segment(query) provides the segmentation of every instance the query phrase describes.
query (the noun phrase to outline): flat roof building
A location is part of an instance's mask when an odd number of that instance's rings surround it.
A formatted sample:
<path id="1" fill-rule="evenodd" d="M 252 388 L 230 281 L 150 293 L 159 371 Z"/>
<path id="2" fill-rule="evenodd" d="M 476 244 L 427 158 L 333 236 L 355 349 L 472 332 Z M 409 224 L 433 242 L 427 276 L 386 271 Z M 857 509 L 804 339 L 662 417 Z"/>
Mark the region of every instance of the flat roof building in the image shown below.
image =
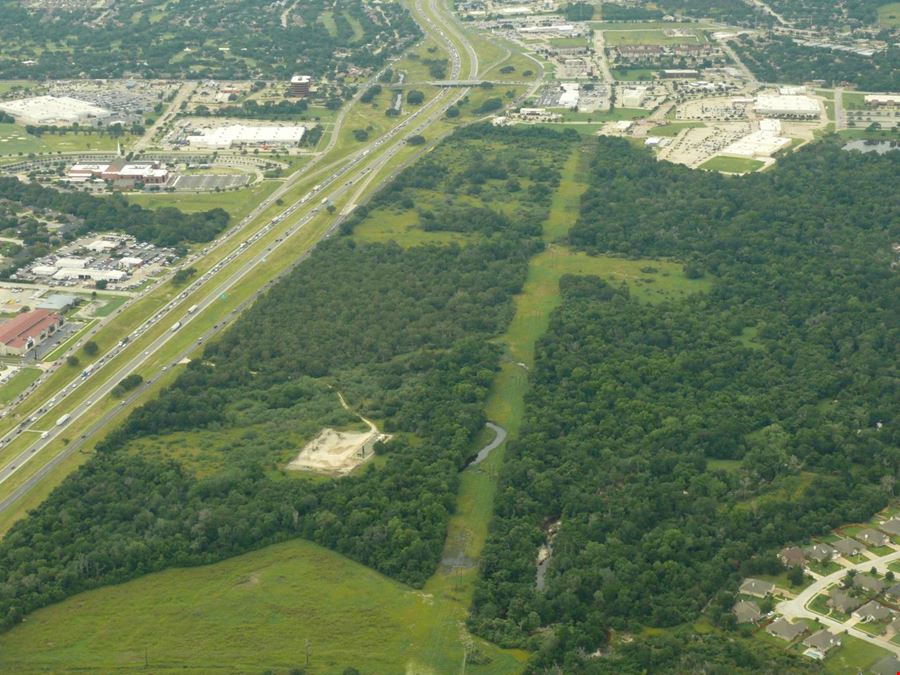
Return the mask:
<path id="1" fill-rule="evenodd" d="M 301 126 L 277 126 L 232 124 L 224 126 L 196 129 L 188 138 L 190 145 L 197 148 L 224 149 L 243 145 L 260 146 L 264 145 L 295 146 L 301 141 L 305 133 L 305 128 Z"/>
<path id="2" fill-rule="evenodd" d="M 71 126 L 77 123 L 82 125 L 99 123 L 111 116 L 112 112 L 98 106 L 67 96 L 60 97 L 52 96 L 39 96 L 22 99 L 0 102 L 0 109 L 16 118 L 17 122 L 21 124 L 32 124 L 40 126 Z"/>
<path id="3" fill-rule="evenodd" d="M 808 96 L 800 95 L 764 94 L 757 96 L 754 107 L 756 113 L 772 117 L 817 118 L 820 114 L 821 109 L 819 101 Z"/>
<path id="4" fill-rule="evenodd" d="M 304 97 L 309 95 L 312 81 L 312 77 L 307 75 L 294 75 L 291 79 L 290 84 L 289 95 L 292 97 Z"/>
<path id="5" fill-rule="evenodd" d="M 40 344 L 55 333 L 64 324 L 61 316 L 47 309 L 37 309 L 19 315 L 0 325 L 0 352 L 4 355 L 23 355 Z"/>
<path id="6" fill-rule="evenodd" d="M 53 293 L 45 297 L 36 305 L 37 309 L 46 309 L 54 312 L 61 313 L 75 306 L 79 302 L 79 298 L 73 295 Z"/>

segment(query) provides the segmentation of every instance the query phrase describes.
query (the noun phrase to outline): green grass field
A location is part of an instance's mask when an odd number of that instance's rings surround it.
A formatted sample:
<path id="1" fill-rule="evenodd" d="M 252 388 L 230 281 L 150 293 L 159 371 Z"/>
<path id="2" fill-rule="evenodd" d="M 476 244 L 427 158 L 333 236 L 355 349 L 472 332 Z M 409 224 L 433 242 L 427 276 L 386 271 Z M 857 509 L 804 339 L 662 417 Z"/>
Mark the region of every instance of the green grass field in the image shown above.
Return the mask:
<path id="1" fill-rule="evenodd" d="M 755 171 L 764 166 L 763 162 L 755 159 L 734 157 L 718 156 L 712 158 L 700 165 L 699 169 L 731 173 L 746 173 Z"/>
<path id="2" fill-rule="evenodd" d="M 7 403 L 13 400 L 26 389 L 33 382 L 40 377 L 42 371 L 37 368 L 23 368 L 8 381 L 0 387 L 0 402 Z"/>
<path id="3" fill-rule="evenodd" d="M 11 154 L 44 152 L 49 151 L 49 146 L 40 139 L 32 135 L 26 133 L 24 127 L 15 124 L 3 123 L 0 126 L 0 154 Z"/>
<path id="4" fill-rule="evenodd" d="M 613 47 L 620 45 L 645 44 L 660 45 L 689 43 L 694 44 L 704 42 L 705 38 L 692 27 L 690 36 L 669 36 L 662 30 L 604 30 L 604 36 L 607 46 Z"/>
<path id="5" fill-rule="evenodd" d="M 874 663 L 888 655 L 889 652 L 858 638 L 844 634 L 841 637 L 842 643 L 841 647 L 832 651 L 824 661 L 825 672 L 834 675 L 845 675 L 849 673 L 866 672 Z"/>
<path id="6" fill-rule="evenodd" d="M 563 37 L 561 38 L 550 38 L 548 41 L 550 45 L 554 47 L 565 48 L 579 47 L 579 48 L 588 46 L 588 39 L 585 37 Z"/>
<path id="7" fill-rule="evenodd" d="M 651 135 L 656 136 L 675 137 L 682 130 L 688 128 L 698 128 L 706 126 L 703 122 L 695 122 L 676 122 L 654 127 L 650 132 Z"/>
<path id="8" fill-rule="evenodd" d="M 94 311 L 94 316 L 101 317 L 105 317 L 112 313 L 130 299 L 128 296 L 104 296 L 98 299 L 106 300 L 107 302 Z"/>
<path id="9" fill-rule="evenodd" d="M 93 672 L 146 669 L 150 672 L 262 672 L 268 669 L 306 668 L 307 673 L 339 673 L 351 665 L 366 673 L 455 673 L 463 661 L 463 640 L 471 640 L 457 622 L 454 602 L 406 587 L 344 557 L 305 541 L 291 541 L 205 567 L 169 570 L 117 586 L 88 592 L 32 614 L 26 622 L 0 637 L 0 670 L 7 672 L 82 670 Z M 469 666 L 472 673 L 516 673 L 523 665 L 512 654 L 475 640 L 481 652 L 492 660 L 488 667 Z M 306 666 L 306 644 L 310 661 Z"/>
<path id="10" fill-rule="evenodd" d="M 843 92 L 842 97 L 842 103 L 844 108 L 848 110 L 861 110 L 866 108 L 865 99 L 865 94 L 857 92 Z"/>
<path id="11" fill-rule="evenodd" d="M 605 122 L 637 119 L 645 117 L 651 112 L 647 109 L 635 108 L 619 108 L 617 107 L 612 110 L 604 112 L 600 111 L 591 113 L 589 112 L 572 111 L 566 110 L 561 113 L 564 122 L 594 122 L 598 123 Z"/>
<path id="12" fill-rule="evenodd" d="M 26 88 L 35 84 L 34 82 L 26 80 L 4 80 L 0 82 L 0 94 L 4 94 L 14 88 L 19 87 Z"/>
<path id="13" fill-rule="evenodd" d="M 203 193 L 139 193 L 126 195 L 129 201 L 147 208 L 175 207 L 186 212 L 197 212 L 220 207 L 228 211 L 234 221 L 240 220 L 280 185 L 279 181 L 269 180 L 264 180 L 249 187 L 234 191 Z"/>
<path id="14" fill-rule="evenodd" d="M 900 26 L 900 2 L 894 2 L 882 6 L 878 8 L 878 25 L 885 28 L 895 28 Z"/>

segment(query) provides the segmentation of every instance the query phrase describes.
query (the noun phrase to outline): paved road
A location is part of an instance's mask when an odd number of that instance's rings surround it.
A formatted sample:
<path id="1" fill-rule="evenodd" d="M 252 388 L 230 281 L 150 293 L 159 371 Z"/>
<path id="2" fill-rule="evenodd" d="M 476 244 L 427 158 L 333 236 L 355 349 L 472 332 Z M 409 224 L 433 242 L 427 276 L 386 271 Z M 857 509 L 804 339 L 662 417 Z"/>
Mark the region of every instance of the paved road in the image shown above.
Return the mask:
<path id="1" fill-rule="evenodd" d="M 494 439 L 480 450 L 473 461 L 469 465 L 470 467 L 479 464 L 487 458 L 493 450 L 500 446 L 507 439 L 507 431 L 502 427 L 491 422 L 487 422 L 486 427 L 491 429 L 495 434 Z"/>
<path id="2" fill-rule="evenodd" d="M 131 151 L 138 152 L 144 150 L 154 139 L 158 131 L 162 129 L 163 125 L 173 118 L 180 110 L 180 105 L 190 97 L 196 89 L 199 83 L 196 81 L 187 81 L 182 84 L 172 101 L 164 113 L 156 121 L 150 129 L 146 131 L 144 135 L 133 144 Z"/>
<path id="3" fill-rule="evenodd" d="M 854 627 L 853 622 L 849 624 L 840 622 L 832 618 L 823 616 L 807 609 L 807 605 L 817 596 L 833 585 L 839 583 L 844 577 L 849 569 L 854 569 L 860 572 L 868 572 L 873 566 L 881 574 L 887 573 L 889 563 L 900 560 L 900 549 L 883 557 L 871 559 L 844 567 L 840 570 L 824 577 L 818 577 L 813 583 L 792 599 L 786 600 L 778 604 L 775 609 L 787 619 L 792 621 L 798 618 L 808 618 L 817 620 L 828 627 L 840 632 L 844 631 L 853 636 L 890 651 L 896 655 L 900 655 L 900 647 L 884 637 L 871 635 Z"/>
<path id="4" fill-rule="evenodd" d="M 834 115 L 835 131 L 841 130 L 847 128 L 845 113 L 843 106 L 843 87 L 836 87 L 833 92 L 834 96 Z"/>
<path id="5" fill-rule="evenodd" d="M 89 399 L 70 409 L 65 409 L 64 402 L 87 381 L 91 381 L 91 375 L 70 384 L 36 414 L 47 435 L 40 438 L 0 469 L 0 483 L 5 482 L 87 412 L 126 376 L 155 357 L 156 353 L 196 318 L 258 266 L 264 264 L 270 252 L 285 244 L 291 236 L 317 216 L 321 206 L 316 206 L 288 229 L 267 248 L 246 259 L 244 249 L 272 230 L 306 203 L 313 204 L 311 197 L 335 200 L 347 194 L 358 179 L 374 177 L 400 150 L 406 148 L 405 139 L 424 130 L 442 116 L 446 108 L 466 92 L 460 91 L 455 97 L 442 92 L 364 150 L 353 155 L 315 190 L 274 218 L 138 328 L 132 336 L 137 337 L 161 321 L 175 321 L 175 316 L 182 316 L 179 328 L 165 331 L 120 367 L 92 392 Z M 81 444 L 103 428 L 115 415 L 108 414 L 83 435 L 77 444 L 70 444 L 0 503 L 0 513 L 10 508 L 56 466 L 78 449 Z M 459 78 L 461 65 L 459 51 L 445 33 L 453 35 L 464 45 L 471 47 L 446 18 L 438 13 L 436 0 L 430 0 L 429 7 L 438 19 L 447 22 L 438 24 L 426 15 L 421 17 L 432 30 L 436 30 L 447 45 L 451 57 L 453 77 Z M 187 298 L 210 281 L 216 286 L 201 299 L 193 312 L 183 314 Z M 128 347 L 120 344 L 95 365 L 98 370 Z M 223 282 L 212 279 L 225 266 L 233 263 L 240 265 Z M 225 327 L 226 322 L 222 321 L 202 337 L 206 339 Z M 477 74 L 478 61 L 473 49 L 469 72 Z M 341 221 L 338 217 L 323 235 L 329 238 Z M 70 415 L 63 425 L 50 425 L 53 421 L 64 413 Z M 280 277 L 309 255 L 311 248 L 276 278 Z M 273 279 L 246 302 L 250 302 L 274 283 Z M 3 443 L 22 431 L 17 428 L 8 434 Z M 382 150 L 373 160 L 366 157 Z M 395 173 L 381 180 L 389 180 Z"/>

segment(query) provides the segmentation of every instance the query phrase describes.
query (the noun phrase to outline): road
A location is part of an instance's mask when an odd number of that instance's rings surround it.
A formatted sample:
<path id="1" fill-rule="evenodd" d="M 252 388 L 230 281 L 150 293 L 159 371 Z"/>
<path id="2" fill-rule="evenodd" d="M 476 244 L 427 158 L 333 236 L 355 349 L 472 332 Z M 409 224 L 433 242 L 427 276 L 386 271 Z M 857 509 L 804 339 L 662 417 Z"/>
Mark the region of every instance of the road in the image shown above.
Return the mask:
<path id="1" fill-rule="evenodd" d="M 369 146 L 345 159 L 344 164 L 309 193 L 268 222 L 134 331 L 131 342 L 159 325 L 173 326 L 180 320 L 178 328 L 169 327 L 134 354 L 134 344 L 119 344 L 99 360 L 91 373 L 70 383 L 26 422 L 40 425 L 41 436 L 0 468 L 0 485 L 8 480 L 95 407 L 126 376 L 155 359 L 160 350 L 188 329 L 190 324 L 245 278 L 252 271 L 265 264 L 267 257 L 320 214 L 321 204 L 309 209 L 318 200 L 334 202 L 350 194 L 355 182 L 362 180 L 368 183 L 402 150 L 408 147 L 404 139 L 422 132 L 443 116 L 444 111 L 465 94 L 465 90 L 444 90 Z M 459 50 L 451 36 L 467 49 L 469 56 L 469 76 L 478 75 L 478 56 L 449 18 L 441 13 L 436 0 L 429 0 L 428 8 L 434 18 L 426 14 L 418 0 L 419 17 L 446 45 L 451 58 L 451 77 L 460 78 L 461 60 Z M 0 513 L 12 507 L 51 471 L 100 431 L 116 416 L 117 410 L 111 410 L 75 441 L 68 444 L 0 502 Z M 309 255 L 313 245 L 295 261 L 253 294 L 240 308 L 246 306 Z M 95 385 L 88 398 L 73 407 L 65 407 L 65 402 L 87 384 Z M 267 247 L 248 253 L 261 238 L 278 231 L 281 235 Z M 223 329 L 229 322 L 221 321 L 201 336 L 199 341 L 204 341 Z M 192 342 L 170 361 L 171 366 L 197 347 Z M 0 440 L 4 445 L 24 431 L 21 424 Z M 226 240 L 252 219 L 252 215 L 227 232 Z M 329 238 L 341 220 L 337 218 L 321 235 Z M 103 368 L 120 357 L 127 359 L 108 373 Z M 287 223 L 299 208 L 306 212 L 292 224 Z M 192 301 L 197 307 L 186 314 L 184 306 Z M 55 424 L 56 418 L 69 415 L 63 425 Z M 229 273 L 224 280 L 218 278 L 227 266 Z M 203 291 L 203 298 L 197 302 L 192 295 Z M 382 183 L 392 178 L 396 171 L 380 179 Z M 145 386 L 150 386 L 159 376 L 150 377 Z M 136 391 L 120 408 L 137 397 Z M 262 205 L 253 211 L 257 214 L 263 210 Z M 237 307 L 229 316 L 237 314 Z"/>
<path id="2" fill-rule="evenodd" d="M 611 87 L 614 85 L 614 79 L 611 72 L 605 50 L 605 39 L 603 30 L 596 30 L 594 34 L 595 38 L 594 44 L 594 48 L 596 60 L 600 68 L 602 80 Z M 612 96 L 612 90 L 609 95 Z"/>
<path id="3" fill-rule="evenodd" d="M 155 138 L 157 134 L 167 122 L 171 120 L 180 110 L 181 104 L 187 100 L 195 91 L 199 83 L 196 81 L 187 81 L 182 84 L 165 112 L 158 118 L 150 129 L 146 131 L 142 137 L 136 141 L 132 147 L 132 151 L 136 153 L 145 149 Z"/>
<path id="4" fill-rule="evenodd" d="M 486 427 L 492 430 L 495 434 L 494 439 L 480 450 L 473 461 L 469 465 L 470 467 L 478 464 L 487 459 L 491 452 L 502 444 L 507 439 L 507 431 L 502 427 L 491 422 L 487 422 Z"/>
<path id="5" fill-rule="evenodd" d="M 845 113 L 843 106 L 843 87 L 836 87 L 833 92 L 834 98 L 834 117 L 835 131 L 841 130 L 847 128 Z"/>
<path id="6" fill-rule="evenodd" d="M 854 627 L 854 620 L 844 623 L 808 610 L 807 606 L 813 599 L 831 586 L 840 582 L 846 575 L 849 568 L 861 572 L 868 572 L 873 566 L 881 574 L 887 573 L 889 563 L 900 560 L 900 549 L 882 557 L 869 559 L 863 562 L 843 567 L 838 571 L 824 577 L 820 576 L 809 586 L 800 593 L 795 598 L 783 601 L 776 606 L 775 610 L 790 621 L 800 618 L 815 619 L 835 631 L 843 632 L 882 648 L 900 656 L 900 647 L 884 637 L 871 635 Z"/>

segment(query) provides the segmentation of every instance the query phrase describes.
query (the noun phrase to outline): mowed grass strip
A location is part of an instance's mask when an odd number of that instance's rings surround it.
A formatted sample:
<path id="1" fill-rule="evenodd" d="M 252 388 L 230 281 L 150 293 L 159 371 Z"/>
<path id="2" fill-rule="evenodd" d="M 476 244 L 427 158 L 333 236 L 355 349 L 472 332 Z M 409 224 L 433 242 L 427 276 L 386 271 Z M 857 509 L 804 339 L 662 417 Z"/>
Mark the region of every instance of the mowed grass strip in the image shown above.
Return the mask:
<path id="1" fill-rule="evenodd" d="M 463 660 L 464 649 L 454 612 L 447 613 L 447 602 L 391 580 L 351 560 L 313 544 L 295 540 L 208 566 L 164 571 L 125 584 L 87 592 L 31 614 L 27 621 L 0 637 L 0 671 L 23 673 L 62 669 L 95 672 L 146 668 L 151 672 L 207 672 L 218 670 L 253 672 L 306 667 L 306 673 L 336 673 L 351 665 L 367 673 L 456 672 Z M 509 673 L 521 671 L 520 662 L 501 650 L 476 640 L 479 649 L 492 660 L 487 673 Z"/>
<path id="2" fill-rule="evenodd" d="M 763 162 L 755 159 L 736 157 L 717 156 L 710 159 L 700 165 L 700 169 L 730 173 L 746 173 L 755 171 L 764 166 Z"/>

